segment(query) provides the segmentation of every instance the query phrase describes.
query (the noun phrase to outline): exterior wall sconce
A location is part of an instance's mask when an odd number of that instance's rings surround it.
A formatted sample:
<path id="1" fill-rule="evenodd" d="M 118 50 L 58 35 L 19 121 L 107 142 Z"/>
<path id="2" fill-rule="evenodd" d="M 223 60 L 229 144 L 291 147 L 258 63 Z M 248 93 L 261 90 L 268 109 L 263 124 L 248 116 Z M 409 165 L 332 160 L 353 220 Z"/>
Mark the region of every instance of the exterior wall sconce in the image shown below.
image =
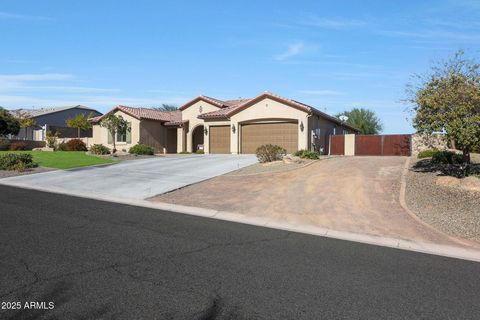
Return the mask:
<path id="1" fill-rule="evenodd" d="M 234 124 L 232 124 L 231 129 L 233 134 L 235 134 L 236 130 L 236 128 Z"/>
<path id="2" fill-rule="evenodd" d="M 204 129 L 204 133 L 206 137 L 208 134 L 208 130 L 206 126 Z"/>
<path id="3" fill-rule="evenodd" d="M 299 126 L 299 127 L 302 133 L 304 130 L 304 125 L 302 120 Z"/>

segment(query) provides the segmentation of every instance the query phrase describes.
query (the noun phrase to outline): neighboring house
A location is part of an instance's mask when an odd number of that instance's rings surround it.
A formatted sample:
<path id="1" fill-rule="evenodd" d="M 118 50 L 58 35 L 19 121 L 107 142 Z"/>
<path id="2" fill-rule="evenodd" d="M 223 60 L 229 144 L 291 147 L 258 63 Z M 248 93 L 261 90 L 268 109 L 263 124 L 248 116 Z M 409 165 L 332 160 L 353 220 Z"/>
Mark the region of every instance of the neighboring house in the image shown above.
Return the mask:
<path id="1" fill-rule="evenodd" d="M 289 154 L 301 149 L 317 150 L 324 154 L 328 153 L 330 135 L 350 133 L 358 133 L 358 130 L 325 113 L 305 104 L 269 93 L 264 93 L 252 99 L 220 100 L 205 96 L 200 96 L 188 102 L 173 112 L 165 112 L 152 109 L 118 106 L 109 111 L 121 116 L 131 123 L 131 131 L 126 134 L 120 134 L 112 138 L 100 124 L 102 117 L 93 118 L 93 142 L 113 147 L 111 141 L 115 138 L 118 144 L 117 148 L 126 150 L 137 143 L 152 145 L 159 153 L 192 152 L 203 149 L 205 153 L 244 153 L 253 154 L 258 146 L 269 143 L 279 145 L 286 149 Z"/>
<path id="2" fill-rule="evenodd" d="M 96 110 L 80 105 L 70 106 L 50 108 L 28 109 L 18 109 L 9 111 L 17 117 L 23 114 L 29 115 L 34 119 L 36 124 L 34 127 L 24 128 L 21 129 L 17 136 L 11 138 L 34 140 L 45 140 L 46 132 L 49 131 L 54 131 L 59 133 L 60 137 L 65 138 L 73 138 L 78 136 L 78 130 L 75 128 L 69 128 L 66 123 L 67 119 L 72 118 L 80 114 L 96 117 L 102 115 L 101 113 Z M 81 130 L 81 137 L 92 137 L 92 129 L 88 130 Z"/>

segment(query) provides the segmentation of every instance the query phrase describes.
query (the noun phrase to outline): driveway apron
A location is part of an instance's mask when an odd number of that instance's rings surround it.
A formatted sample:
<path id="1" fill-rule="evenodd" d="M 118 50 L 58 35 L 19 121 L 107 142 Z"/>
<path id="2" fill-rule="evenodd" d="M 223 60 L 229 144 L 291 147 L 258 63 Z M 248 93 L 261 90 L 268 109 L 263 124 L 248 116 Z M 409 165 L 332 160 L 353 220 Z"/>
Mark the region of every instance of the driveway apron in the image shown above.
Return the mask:
<path id="1" fill-rule="evenodd" d="M 32 188 L 37 190 L 50 191 L 60 190 L 67 191 L 70 195 L 119 197 L 123 199 L 130 199 L 141 200 L 159 194 L 167 192 L 248 166 L 257 162 L 255 156 L 249 155 L 196 155 L 194 156 L 160 157 L 151 159 L 128 161 L 103 167 L 90 167 L 67 170 L 62 170 L 45 173 L 0 179 L 0 184 Z"/>

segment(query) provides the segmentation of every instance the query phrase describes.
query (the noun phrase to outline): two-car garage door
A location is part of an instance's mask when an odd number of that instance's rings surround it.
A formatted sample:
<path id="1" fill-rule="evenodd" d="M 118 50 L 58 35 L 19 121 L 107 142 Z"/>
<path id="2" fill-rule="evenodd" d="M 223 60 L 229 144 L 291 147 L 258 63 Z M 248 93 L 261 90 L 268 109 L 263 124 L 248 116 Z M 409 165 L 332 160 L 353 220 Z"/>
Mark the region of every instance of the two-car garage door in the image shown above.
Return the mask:
<path id="1" fill-rule="evenodd" d="M 287 150 L 287 153 L 293 153 L 298 150 L 298 124 L 295 122 L 270 122 L 268 123 L 251 123 L 241 125 L 240 146 L 240 153 L 247 154 L 254 154 L 257 148 L 262 145 L 269 144 L 279 145 Z M 210 153 L 215 154 L 226 154 L 231 153 L 230 146 L 230 138 L 231 130 L 230 126 L 209 126 L 209 134 L 210 138 L 209 143 Z"/>
<path id="2" fill-rule="evenodd" d="M 243 124 L 241 127 L 241 148 L 240 152 L 246 154 L 253 154 L 260 145 L 271 144 L 278 145 L 286 149 L 288 153 L 293 153 L 298 150 L 298 124 L 295 122 L 274 122 L 270 123 L 259 123 Z"/>

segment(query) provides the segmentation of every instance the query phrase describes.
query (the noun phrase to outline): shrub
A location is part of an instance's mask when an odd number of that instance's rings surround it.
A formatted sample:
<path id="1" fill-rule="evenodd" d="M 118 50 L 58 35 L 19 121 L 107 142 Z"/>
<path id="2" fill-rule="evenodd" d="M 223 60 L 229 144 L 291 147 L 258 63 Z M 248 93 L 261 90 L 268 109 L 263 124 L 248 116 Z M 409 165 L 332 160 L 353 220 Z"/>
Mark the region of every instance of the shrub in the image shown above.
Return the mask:
<path id="1" fill-rule="evenodd" d="M 185 151 L 181 151 L 183 152 L 179 152 L 179 154 L 191 154 L 191 152 Z"/>
<path id="2" fill-rule="evenodd" d="M 130 148 L 129 151 L 130 154 L 143 155 L 153 155 L 154 153 L 154 149 L 150 146 L 143 144 L 136 144 L 136 145 Z"/>
<path id="3" fill-rule="evenodd" d="M 33 158 L 31 154 L 23 153 L 8 153 L 6 154 L 0 155 L 0 169 L 3 170 L 23 170 L 23 171 L 27 168 L 31 168 L 37 165 L 33 162 Z"/>
<path id="4" fill-rule="evenodd" d="M 305 151 L 306 153 L 307 151 L 308 150 L 302 149 L 299 150 L 294 153 L 294 157 L 295 156 L 301 157 Z"/>
<path id="5" fill-rule="evenodd" d="M 204 154 L 204 150 L 198 150 L 194 153 L 199 154 Z"/>
<path id="6" fill-rule="evenodd" d="M 463 156 L 450 151 L 436 151 L 432 156 L 432 163 L 441 164 L 462 164 L 463 162 Z"/>
<path id="7" fill-rule="evenodd" d="M 90 152 L 93 154 L 102 155 L 110 154 L 110 149 L 107 147 L 101 144 L 95 144 L 90 148 Z"/>
<path id="8" fill-rule="evenodd" d="M 427 149 L 429 150 L 424 150 L 418 153 L 417 157 L 418 159 L 429 158 L 433 157 L 433 155 L 439 150 L 431 149 Z"/>
<path id="9" fill-rule="evenodd" d="M 87 151 L 87 149 L 86 145 L 82 140 L 78 139 L 72 139 L 65 143 L 66 152 L 67 151 Z"/>
<path id="10" fill-rule="evenodd" d="M 319 159 L 320 154 L 318 152 L 314 151 L 308 151 L 302 154 L 301 158 L 312 159 L 312 160 Z"/>
<path id="11" fill-rule="evenodd" d="M 0 138 L 0 151 L 5 151 L 10 149 L 10 141 L 8 139 L 1 137 Z"/>
<path id="12" fill-rule="evenodd" d="M 303 159 L 319 159 L 320 154 L 319 153 L 315 151 L 311 151 L 302 149 L 303 150 L 298 150 L 298 151 L 293 154 Z"/>
<path id="13" fill-rule="evenodd" d="M 66 143 L 63 142 L 59 143 L 59 144 L 55 146 L 55 151 L 67 151 Z"/>
<path id="14" fill-rule="evenodd" d="M 256 155 L 260 163 L 270 162 L 278 160 L 282 160 L 283 156 L 287 155 L 286 154 L 286 150 L 281 147 L 277 145 L 267 144 L 268 145 L 263 145 L 257 148 L 256 151 Z"/>
<path id="15" fill-rule="evenodd" d="M 24 142 L 12 142 L 10 146 L 10 150 L 14 151 L 19 150 L 27 150 L 27 144 Z"/>
<path id="16" fill-rule="evenodd" d="M 47 131 L 45 140 L 46 138 L 47 147 L 52 148 L 56 148 L 57 141 L 59 134 L 58 136 L 58 132 Z"/>

